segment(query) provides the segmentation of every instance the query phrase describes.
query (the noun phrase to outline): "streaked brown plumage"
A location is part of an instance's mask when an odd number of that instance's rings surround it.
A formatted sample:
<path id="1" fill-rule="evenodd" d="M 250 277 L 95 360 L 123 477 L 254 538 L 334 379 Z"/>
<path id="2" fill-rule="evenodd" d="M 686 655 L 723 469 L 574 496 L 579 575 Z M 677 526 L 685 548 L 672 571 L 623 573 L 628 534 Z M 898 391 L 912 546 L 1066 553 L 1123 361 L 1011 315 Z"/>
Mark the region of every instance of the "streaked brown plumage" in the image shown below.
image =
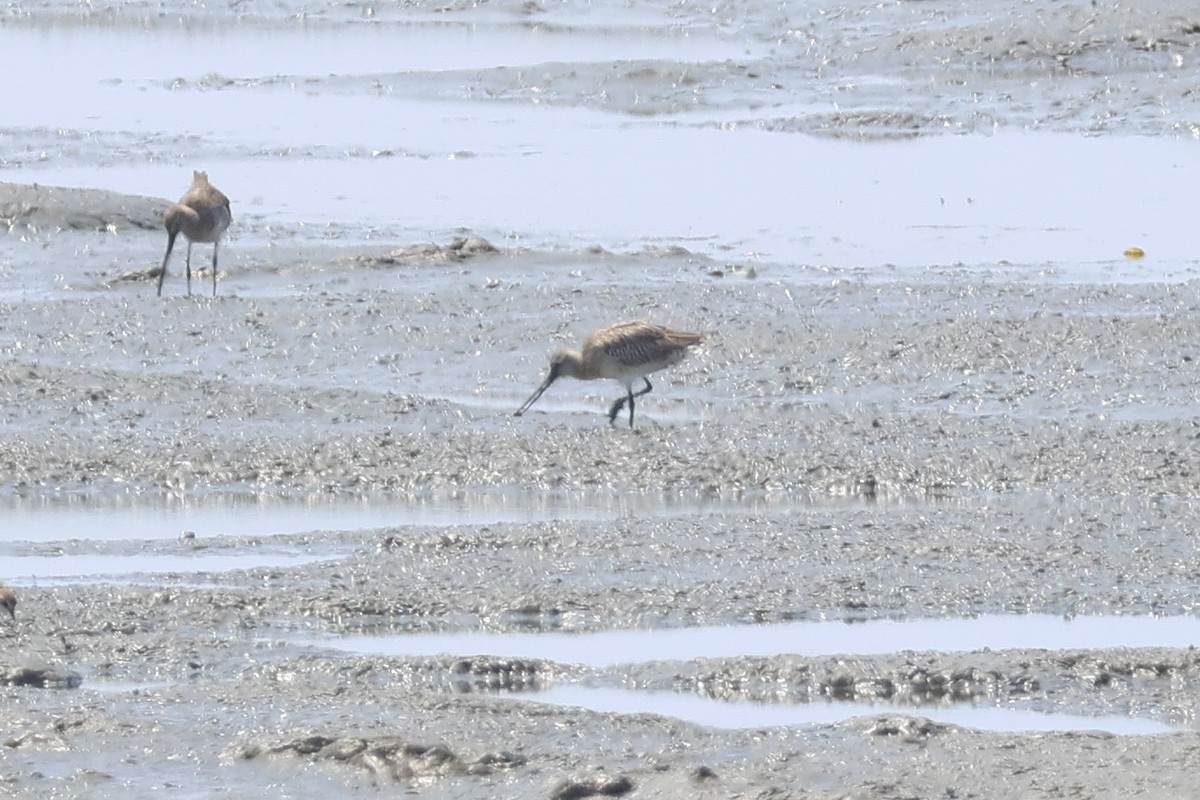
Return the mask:
<path id="1" fill-rule="evenodd" d="M 0 584 L 0 607 L 6 609 L 15 622 L 15 609 L 17 602 L 17 598 L 15 593 L 12 589 Z"/>
<path id="2" fill-rule="evenodd" d="M 191 277 L 190 260 L 192 244 L 196 242 L 213 244 L 212 274 L 213 296 L 216 296 L 219 240 L 231 222 L 230 202 L 226 196 L 210 183 L 206 171 L 194 171 L 193 183 L 177 204 L 170 205 L 163 220 L 168 233 L 168 243 L 158 281 L 158 295 L 161 296 L 168 263 L 177 235 L 181 233 L 188 239 L 186 264 L 188 295 L 191 296 Z"/>
<path id="3" fill-rule="evenodd" d="M 629 424 L 633 427 L 635 398 L 650 392 L 653 388 L 647 376 L 681 361 L 689 348 L 704 340 L 704 334 L 674 330 L 640 321 L 614 324 L 594 331 L 585 340 L 581 351 L 560 350 L 551 357 L 549 374 L 540 387 L 515 413 L 519 416 L 529 409 L 547 388 L 560 377 L 573 377 L 581 380 L 610 379 L 618 381 L 626 387 L 626 395 L 613 402 L 608 413 L 611 425 L 625 404 L 629 403 Z M 636 393 L 632 389 L 633 382 L 639 378 L 645 382 L 645 387 Z"/>

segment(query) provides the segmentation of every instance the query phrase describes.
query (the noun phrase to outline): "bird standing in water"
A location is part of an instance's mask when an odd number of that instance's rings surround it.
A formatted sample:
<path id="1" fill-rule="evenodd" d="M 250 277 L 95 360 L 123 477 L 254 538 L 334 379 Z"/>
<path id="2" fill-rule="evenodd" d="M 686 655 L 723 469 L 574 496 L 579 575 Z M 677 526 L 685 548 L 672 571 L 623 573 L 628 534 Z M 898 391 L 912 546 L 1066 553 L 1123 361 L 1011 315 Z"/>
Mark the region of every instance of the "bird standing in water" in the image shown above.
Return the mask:
<path id="1" fill-rule="evenodd" d="M 585 340 L 581 351 L 560 350 L 552 356 L 548 375 L 540 387 L 514 414 L 519 416 L 529 409 L 549 386 L 560 377 L 573 377 L 581 380 L 612 379 L 626 386 L 626 395 L 615 401 L 609 409 L 609 419 L 611 425 L 627 402 L 629 406 L 629 425 L 633 427 L 635 399 L 650 392 L 653 387 L 647 376 L 681 361 L 689 348 L 704 340 L 704 334 L 674 330 L 640 321 L 614 324 L 594 331 Z M 645 387 L 635 393 L 632 385 L 639 378 L 644 381 Z"/>
<path id="2" fill-rule="evenodd" d="M 213 296 L 216 297 L 219 240 L 231 222 L 230 200 L 210 183 L 206 171 L 194 171 L 193 181 L 189 189 L 177 203 L 170 206 L 166 212 L 164 220 L 168 235 L 168 243 L 158 280 L 158 296 L 161 296 L 168 263 L 177 235 L 181 233 L 188 239 L 186 265 L 188 295 L 191 296 L 191 278 L 190 259 L 192 246 L 194 242 L 213 243 L 212 276 Z"/>

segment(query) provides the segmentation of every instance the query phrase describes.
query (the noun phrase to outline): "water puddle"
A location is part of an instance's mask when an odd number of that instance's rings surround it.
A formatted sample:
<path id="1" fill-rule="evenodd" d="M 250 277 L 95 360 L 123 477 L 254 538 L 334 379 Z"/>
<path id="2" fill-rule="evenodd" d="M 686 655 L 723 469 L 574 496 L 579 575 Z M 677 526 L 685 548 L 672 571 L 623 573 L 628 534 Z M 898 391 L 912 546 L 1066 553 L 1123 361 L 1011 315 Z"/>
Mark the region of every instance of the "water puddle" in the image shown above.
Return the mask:
<path id="1" fill-rule="evenodd" d="M 445 526 L 467 524 L 525 523 L 555 520 L 600 521 L 633 517 L 644 519 L 719 513 L 754 514 L 784 513 L 797 509 L 854 507 L 870 502 L 875 508 L 931 502 L 923 496 L 879 495 L 867 500 L 859 495 L 735 493 L 728 496 L 693 493 L 639 493 L 579 490 L 567 492 L 521 488 L 472 490 L 366 499 L 332 498 L 297 500 L 235 496 L 219 496 L 181 501 L 103 497 L 0 497 L 0 556 L 6 555 L 5 544 L 19 542 L 151 540 L 177 539 L 184 531 L 192 531 L 199 541 L 218 535 L 266 536 L 325 531 L 360 531 L 402 526 Z"/>
<path id="2" fill-rule="evenodd" d="M 378 149 L 363 133 L 406 119 L 405 147 L 439 153 L 431 157 L 304 159 L 210 157 L 203 162 L 225 192 L 276 228 L 324 233 L 326 220 L 349 221 L 400 239 L 447 238 L 465 227 L 499 242 L 514 236 L 526 247 L 551 250 L 587 242 L 625 253 L 652 242 L 689 240 L 704 255 L 778 265 L 758 274 L 772 280 L 807 273 L 807 265 L 876 266 L 922 271 L 937 265 L 984 264 L 1006 275 L 1047 281 L 1132 282 L 1192 279 L 1200 272 L 1186 236 L 1187 215 L 1178 201 L 1199 179 L 1185 140 L 1038 136 L 945 137 L 868 145 L 748 131 L 733 132 L 636 124 L 619 127 L 593 113 L 545 108 L 439 105 L 338 96 L 315 99 L 213 91 L 178 113 L 236 122 L 241 127 L 207 134 L 252 145 L 288 136 L 277 128 L 280 119 L 300 120 L 313 137 L 349 149 Z M 99 169 L 94 165 L 12 168 L 6 180 L 86 186 L 150 195 L 178 192 L 180 168 L 158 161 Z M 1122 193 L 1110 182 L 1121 171 L 1159 176 L 1145 192 Z M 808 180 L 812 164 L 838 164 L 837 180 L 816 185 Z M 1018 187 L 997 164 L 1026 163 L 1029 179 Z M 763 195 L 763 187 L 806 186 L 806 191 L 778 197 Z M 1131 244 L 1145 244 L 1148 257 L 1132 263 L 1121 255 Z M 446 145 L 479 157 L 449 158 Z M 865 219 L 876 221 L 868 238 L 861 235 Z M 413 186 L 437 187 L 430 193 L 411 191 Z"/>
<path id="3" fill-rule="evenodd" d="M 1012 275 L 1023 269 L 1039 280 L 1123 281 L 1188 280 L 1198 274 L 1184 205 L 1177 202 L 1199 181 L 1188 141 L 1144 138 L 1011 135 L 931 138 L 868 145 L 751 130 L 723 130 L 615 120 L 602 112 L 523 105 L 348 95 L 316 86 L 307 91 L 266 91 L 249 87 L 177 92 L 120 85 L 69 92 L 51 87 L 37 93 L 40 103 L 7 102 L 16 117 L 6 123 L 36 131 L 68 127 L 120 131 L 128 150 L 142 150 L 164 130 L 188 130 L 226 149 L 198 158 L 243 216 L 267 221 L 265 231 L 236 225 L 232 236 L 254 236 L 259 245 L 302 232 L 323 240 L 329 223 L 354 225 L 353 244 L 370 230 L 390 240 L 445 238 L 464 228 L 539 250 L 594 243 L 618 251 L 636 250 L 649 243 L 685 241 L 711 257 L 780 265 L 759 275 L 774 279 L 807 272 L 792 265 L 879 266 L 926 270 L 932 265 L 983 264 Z M 27 160 L 15 152 L 5 180 L 96 187 L 151 196 L 176 196 L 188 173 L 169 158 L 98 164 L 98 158 Z M 1112 181 L 1116 174 L 1154 174 L 1157 180 L 1129 193 Z M 837 181 L 812 182 L 813 164 L 837 164 Z M 1145 245 L 1149 257 L 1132 263 L 1121 254 L 1132 244 Z M 1025 164 L 1025 180 L 1015 183 L 1001 164 Z M 90 154 L 96 145 L 68 141 L 55 145 Z M 862 237 L 863 220 L 873 220 L 872 236 Z M 139 74 L 136 59 L 118 73 Z"/>
<path id="4" fill-rule="evenodd" d="M 83 540 L 158 540 L 178 538 L 184 531 L 192 531 L 199 540 L 218 535 L 267 536 L 322 531 L 372 530 L 392 526 L 451 525 L 461 523 L 494 523 L 558 518 L 603 519 L 637 511 L 643 504 L 599 496 L 556 497 L 550 494 L 498 491 L 405 497 L 387 500 L 358 501 L 350 499 L 309 500 L 263 500 L 231 497 L 182 502 L 133 500 L 123 503 L 110 500 L 15 498 L 0 501 L 0 542 Z"/>
<path id="5" fill-rule="evenodd" d="M 674 35 L 660 30 L 628 30 L 619 35 L 513 26 L 431 24 L 427 25 L 297 27 L 261 29 L 252 26 L 215 29 L 174 27 L 70 26 L 46 28 L 0 27 L 0 48 L 13 63 L 65 63 L 71 59 L 96 65 L 91 71 L 31 70 L 24 91 L 40 86 L 56 94 L 39 97 L 39 104 L 13 104 L 13 124 L 44 124 L 50 112 L 70 121 L 82 106 L 104 114 L 102 95 L 126 80 L 195 80 L 218 74 L 228 79 L 290 76 L 299 79 L 332 76 L 456 70 L 478 70 L 508 66 L 642 60 L 704 62 L 746 57 L 748 43 L 683 30 Z M 13 87 L 0 87 L 1 94 Z"/>
<path id="6" fill-rule="evenodd" d="M 910 651 L 964 652 L 1023 648 L 1047 650 L 1163 647 L 1184 648 L 1200 643 L 1200 617 L 1117 616 L 1064 618 L 1050 615 L 990 615 L 964 619 L 922 619 L 905 621 L 837 622 L 809 622 L 769 625 L 721 626 L 572 634 L 423 633 L 388 636 L 351 636 L 332 639 L 304 640 L 302 644 L 351 652 L 411 657 L 488 655 L 497 657 L 538 659 L 603 668 L 624 664 L 657 661 L 684 661 L 702 658 L 766 657 L 785 654 L 805 656 L 876 655 Z"/>
<path id="7" fill-rule="evenodd" d="M 692 64 L 753 60 L 743 39 L 675 30 L 561 31 L 518 25 L 358 25 L 257 29 L 252 25 L 221 30 L 167 26 L 0 27 L 0 66 L 24 79 L 0 84 L 6 129 L 0 149 L 6 180 L 95 187 L 160 197 L 177 197 L 192 166 L 205 166 L 236 206 L 229 258 L 237 262 L 239 235 L 266 246 L 299 231 L 323 241 L 331 225 L 355 225 L 355 236 L 424 241 L 468 229 L 537 250 L 596 244 L 624 252 L 659 242 L 687 242 L 717 259 L 778 265 L 761 276 L 776 279 L 820 266 L 927 269 L 932 265 L 984 264 L 1008 274 L 1020 268 L 1037 278 L 1111 281 L 1188 280 L 1198 274 L 1186 198 L 1198 182 L 1192 142 L 1184 138 L 1054 135 L 943 136 L 884 142 L 841 141 L 758 129 L 754 116 L 804 120 L 814 99 L 806 91 L 724 109 L 698 95 L 684 104 L 688 112 L 613 113 L 594 102 L 596 76 L 575 77 L 575 64 L 658 59 L 683 77 Z M 441 87 L 425 87 L 427 73 L 502 67 L 521 74 L 466 90 L 454 75 Z M 388 75 L 417 75 L 415 88 L 392 91 Z M 1131 264 L 1121 254 L 1132 244 L 1144 245 L 1148 257 Z M 1118 175 L 1155 176 L 1130 192 Z M 34 67 L 75 63 L 95 65 L 87 71 Z M 812 179 L 827 164 L 834 172 L 831 180 Z M 555 64 L 548 82 L 534 64 Z M 1012 181 L 1010 164 L 1022 164 L 1022 181 Z"/>
<path id="8" fill-rule="evenodd" d="M 1180 728 L 1150 720 L 1117 715 L 1093 716 L 1059 713 L 1045 713 L 1030 710 L 981 705 L 898 707 L 881 704 L 834 702 L 783 704 L 720 701 L 683 693 L 572 686 L 558 686 L 542 692 L 514 696 L 522 701 L 565 707 L 578 707 L 598 712 L 624 714 L 654 714 L 714 728 L 731 729 L 833 725 L 861 716 L 886 715 L 918 716 L 937 722 L 983 731 L 1016 733 L 1064 731 L 1100 731 L 1120 735 L 1149 735 L 1179 732 Z"/>
<path id="9" fill-rule="evenodd" d="M 217 554 L 192 553 L 115 555 L 107 554 L 79 554 L 56 556 L 9 556 L 0 561 L 0 579 L 17 585 L 34 581 L 45 585 L 91 581 L 98 578 L 126 578 L 130 576 L 175 573 L 195 574 L 266 568 L 287 568 L 337 558 L 335 554 L 318 555 L 296 552 L 280 552 L 262 553 L 244 550 Z"/>

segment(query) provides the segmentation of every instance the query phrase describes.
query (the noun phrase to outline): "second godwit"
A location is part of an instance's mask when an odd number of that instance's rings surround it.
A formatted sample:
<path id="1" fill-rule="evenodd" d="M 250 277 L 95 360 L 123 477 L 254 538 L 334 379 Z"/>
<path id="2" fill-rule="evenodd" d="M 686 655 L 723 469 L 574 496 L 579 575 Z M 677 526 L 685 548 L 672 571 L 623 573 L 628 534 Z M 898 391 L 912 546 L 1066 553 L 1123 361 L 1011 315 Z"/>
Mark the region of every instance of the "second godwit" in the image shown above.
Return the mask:
<path id="1" fill-rule="evenodd" d="M 9 612 L 11 617 L 15 622 L 15 609 L 17 602 L 17 598 L 15 593 L 12 589 L 0 584 L 0 606 Z"/>
<path id="2" fill-rule="evenodd" d="M 561 376 L 572 377 L 582 380 L 613 379 L 626 386 L 626 395 L 615 401 L 609 409 L 609 420 L 612 425 L 627 401 L 629 406 L 629 425 L 633 427 L 635 399 L 650 392 L 653 387 L 647 375 L 682 361 L 688 348 L 704 340 L 704 334 L 680 331 L 639 321 L 614 324 L 594 331 L 585 340 L 581 351 L 561 350 L 552 355 L 549 372 L 543 383 L 515 413 L 518 417 L 529 409 L 548 387 Z M 644 388 L 635 393 L 631 387 L 638 378 L 644 381 Z"/>
<path id="3" fill-rule="evenodd" d="M 213 296 L 216 296 L 219 240 L 231 222 L 230 200 L 210 183 L 206 171 L 194 171 L 193 181 L 189 189 L 178 202 L 167 209 L 164 220 L 168 235 L 168 243 L 158 281 L 158 295 L 161 296 L 168 263 L 177 235 L 181 233 L 188 239 L 186 266 L 188 295 L 191 296 L 191 278 L 190 259 L 192 244 L 196 242 L 213 244 L 212 274 Z"/>

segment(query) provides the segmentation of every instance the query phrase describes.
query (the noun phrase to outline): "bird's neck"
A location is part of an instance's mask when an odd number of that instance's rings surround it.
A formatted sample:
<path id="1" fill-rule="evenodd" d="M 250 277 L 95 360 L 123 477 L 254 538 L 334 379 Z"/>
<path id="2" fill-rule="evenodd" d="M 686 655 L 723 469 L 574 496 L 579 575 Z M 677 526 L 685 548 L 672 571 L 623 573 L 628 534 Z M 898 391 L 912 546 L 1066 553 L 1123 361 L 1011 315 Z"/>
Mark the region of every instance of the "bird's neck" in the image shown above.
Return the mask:
<path id="1" fill-rule="evenodd" d="M 560 374 L 567 377 L 575 378 L 581 380 L 591 380 L 598 376 L 591 370 L 587 369 L 581 354 L 577 351 L 566 351 L 560 363 Z"/>

